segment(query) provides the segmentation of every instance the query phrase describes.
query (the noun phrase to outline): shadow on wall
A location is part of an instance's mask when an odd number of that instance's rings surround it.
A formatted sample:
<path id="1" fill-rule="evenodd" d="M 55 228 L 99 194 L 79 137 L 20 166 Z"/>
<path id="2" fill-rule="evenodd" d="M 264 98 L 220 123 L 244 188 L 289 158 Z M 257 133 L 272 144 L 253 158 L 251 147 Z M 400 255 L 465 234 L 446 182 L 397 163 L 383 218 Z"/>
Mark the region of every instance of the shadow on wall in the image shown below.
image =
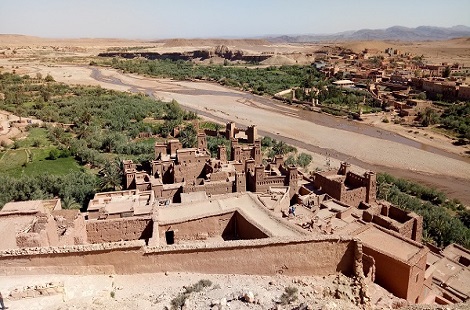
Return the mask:
<path id="1" fill-rule="evenodd" d="M 223 232 L 222 237 L 224 241 L 233 240 L 246 240 L 267 238 L 269 236 L 263 232 L 257 227 L 249 221 L 238 212 L 234 212 Z"/>

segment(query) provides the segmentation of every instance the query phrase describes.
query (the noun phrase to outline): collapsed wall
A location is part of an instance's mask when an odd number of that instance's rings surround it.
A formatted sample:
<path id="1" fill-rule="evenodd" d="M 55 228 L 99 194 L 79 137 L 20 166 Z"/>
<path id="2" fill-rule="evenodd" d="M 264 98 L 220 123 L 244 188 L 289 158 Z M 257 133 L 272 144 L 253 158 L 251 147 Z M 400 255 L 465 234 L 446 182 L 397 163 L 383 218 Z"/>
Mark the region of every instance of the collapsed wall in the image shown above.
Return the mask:
<path id="1" fill-rule="evenodd" d="M 53 273 L 74 274 L 107 274 L 111 273 L 122 274 L 161 272 L 167 271 L 218 274 L 247 274 L 270 275 L 281 274 L 293 276 L 320 276 L 341 273 L 348 275 L 362 275 L 362 251 L 358 240 L 351 238 L 341 238 L 329 237 L 277 238 L 270 238 L 255 240 L 243 240 L 208 243 L 203 242 L 159 247 L 147 247 L 144 240 L 111 243 L 58 247 L 5 250 L 0 252 L 0 275 L 49 274 Z"/>

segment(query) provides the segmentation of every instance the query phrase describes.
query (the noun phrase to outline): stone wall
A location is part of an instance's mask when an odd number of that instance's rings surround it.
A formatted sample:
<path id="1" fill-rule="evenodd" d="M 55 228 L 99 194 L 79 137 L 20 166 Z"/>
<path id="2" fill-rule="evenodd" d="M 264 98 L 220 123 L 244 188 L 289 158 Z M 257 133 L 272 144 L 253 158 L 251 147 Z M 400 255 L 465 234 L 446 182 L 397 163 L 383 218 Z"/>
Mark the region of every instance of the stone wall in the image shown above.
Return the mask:
<path id="1" fill-rule="evenodd" d="M 210 216 L 194 220 L 180 222 L 178 223 L 165 224 L 159 223 L 159 233 L 160 239 L 164 244 L 165 240 L 165 232 L 169 230 L 174 231 L 174 240 L 176 244 L 182 241 L 199 240 L 204 240 L 210 238 L 234 235 L 235 231 L 234 224 L 230 222 L 235 212 L 231 212 L 225 214 Z"/>
<path id="2" fill-rule="evenodd" d="M 39 213 L 36 217 L 28 231 L 17 234 L 16 239 L 16 243 L 19 248 L 26 247 L 51 246 L 57 246 L 59 243 L 59 237 L 57 233 L 57 227 L 53 217 L 51 214 Z"/>
<path id="3" fill-rule="evenodd" d="M 88 240 L 89 243 L 100 243 L 135 240 L 143 239 L 148 241 L 152 237 L 153 221 L 149 218 L 135 218 L 129 219 L 123 218 L 125 219 L 119 219 L 88 221 L 86 223 L 86 228 Z"/>
<path id="4" fill-rule="evenodd" d="M 251 222 L 244 217 L 238 212 L 230 212 L 223 214 L 203 217 L 198 219 L 166 224 L 160 223 L 158 228 L 159 232 L 160 240 L 165 240 L 165 232 L 169 230 L 174 231 L 174 240 L 176 244 L 184 241 L 214 239 L 222 240 L 245 240 L 265 238 L 269 236 Z"/>
<path id="5" fill-rule="evenodd" d="M 234 185 L 232 181 L 222 182 L 205 182 L 204 184 L 200 185 L 186 185 L 182 188 L 184 193 L 195 192 L 204 191 L 209 195 L 214 195 L 232 193 L 233 191 Z"/>
<path id="6" fill-rule="evenodd" d="M 357 242 L 353 238 L 322 237 L 288 238 L 228 241 L 219 243 L 210 243 L 187 244 L 150 248 L 143 246 L 143 242 L 122 242 L 114 244 L 108 244 L 54 248 L 12 250 L 0 252 L 0 275 L 61 273 L 70 274 L 101 274 L 106 272 L 121 274 L 160 272 L 187 272 L 215 274 L 244 274 L 267 275 L 282 274 L 292 276 L 320 276 L 341 273 L 348 275 L 359 274 L 356 262 L 363 257 L 356 257 Z"/>
<path id="7" fill-rule="evenodd" d="M 365 200 L 366 195 L 366 191 L 367 191 L 365 187 L 361 187 L 347 190 L 343 187 L 343 191 L 341 193 L 341 197 L 339 200 L 342 202 L 352 206 L 358 206 L 360 202 Z"/>
<path id="8" fill-rule="evenodd" d="M 52 211 L 57 227 L 57 231 L 59 238 L 58 245 L 76 245 L 83 244 L 87 243 L 87 235 L 85 219 L 79 210 L 58 210 Z"/>

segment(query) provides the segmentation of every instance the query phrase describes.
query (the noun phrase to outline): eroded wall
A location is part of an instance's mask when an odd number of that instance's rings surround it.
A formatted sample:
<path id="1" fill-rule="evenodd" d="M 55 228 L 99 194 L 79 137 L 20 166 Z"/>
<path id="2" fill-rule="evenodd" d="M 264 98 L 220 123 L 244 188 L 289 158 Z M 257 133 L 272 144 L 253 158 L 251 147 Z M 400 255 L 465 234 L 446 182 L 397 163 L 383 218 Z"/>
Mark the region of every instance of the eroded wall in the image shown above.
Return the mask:
<path id="1" fill-rule="evenodd" d="M 137 240 L 142 239 L 147 240 L 152 237 L 153 221 L 149 218 L 136 218 L 128 219 L 124 218 L 122 219 L 100 220 L 86 221 L 86 227 L 88 242 L 94 244 L 99 243 L 123 241 Z"/>
<path id="2" fill-rule="evenodd" d="M 319 276 L 340 273 L 350 275 L 355 272 L 356 259 L 361 259 L 355 256 L 357 245 L 353 239 L 328 237 L 322 237 L 318 239 L 303 238 L 299 239 L 271 239 L 230 241 L 216 244 L 199 243 L 198 245 L 187 245 L 150 248 L 143 247 L 141 242 L 122 243 L 115 245 L 101 245 L 75 246 L 71 248 L 56 248 L 43 251 L 20 250 L 5 252 L 0 252 L 0 275 L 61 273 L 70 274 L 96 274 L 109 273 L 126 274 L 150 272 L 187 272 L 217 274 L 248 274 L 269 275 L 282 274 L 292 276 Z"/>
<path id="3" fill-rule="evenodd" d="M 235 230 L 234 223 L 230 224 L 230 221 L 234 214 L 234 212 L 213 216 L 210 216 L 194 220 L 177 223 L 165 224 L 159 223 L 159 234 L 161 242 L 165 244 L 165 232 L 170 230 L 174 231 L 174 238 L 175 244 L 182 241 L 199 240 L 203 240 L 216 237 L 229 236 L 233 235 Z"/>
<path id="4" fill-rule="evenodd" d="M 165 243 L 165 232 L 171 230 L 174 232 L 174 242 L 177 243 L 196 240 L 216 239 L 221 240 L 245 240 L 265 238 L 269 236 L 248 220 L 243 217 L 239 212 L 229 212 L 227 213 L 213 216 L 209 216 L 193 220 L 176 223 L 165 224 L 159 223 L 159 234 L 161 242 Z"/>

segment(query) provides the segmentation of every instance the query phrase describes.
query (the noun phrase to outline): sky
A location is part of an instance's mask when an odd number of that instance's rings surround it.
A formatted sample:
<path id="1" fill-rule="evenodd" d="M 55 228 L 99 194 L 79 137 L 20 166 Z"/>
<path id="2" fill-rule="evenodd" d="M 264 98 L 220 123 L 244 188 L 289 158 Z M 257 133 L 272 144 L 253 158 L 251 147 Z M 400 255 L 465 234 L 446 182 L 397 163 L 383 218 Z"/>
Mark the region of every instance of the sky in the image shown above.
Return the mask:
<path id="1" fill-rule="evenodd" d="M 372 29 L 380 29 L 397 25 L 411 27 L 424 25 L 449 27 L 456 25 L 470 26 L 470 0 L 311 0 L 174 0 L 0 0 L 0 34 L 20 34 L 54 38 L 124 38 L 147 39 L 185 38 L 246 37 L 254 37 L 267 35 L 324 34 L 367 28 Z"/>

